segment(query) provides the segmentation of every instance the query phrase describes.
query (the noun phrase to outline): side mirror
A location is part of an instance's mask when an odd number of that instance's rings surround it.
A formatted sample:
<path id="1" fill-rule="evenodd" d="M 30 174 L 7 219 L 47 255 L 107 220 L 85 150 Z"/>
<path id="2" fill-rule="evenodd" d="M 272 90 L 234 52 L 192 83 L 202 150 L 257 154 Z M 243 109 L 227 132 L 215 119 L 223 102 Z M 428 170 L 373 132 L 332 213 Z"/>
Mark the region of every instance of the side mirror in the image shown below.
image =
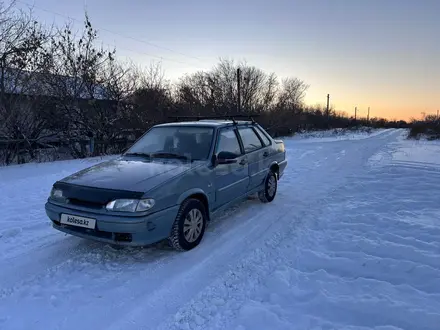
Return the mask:
<path id="1" fill-rule="evenodd" d="M 237 161 L 237 156 L 235 153 L 224 151 L 223 151 L 219 153 L 216 158 L 216 164 L 229 164 L 236 163 Z"/>

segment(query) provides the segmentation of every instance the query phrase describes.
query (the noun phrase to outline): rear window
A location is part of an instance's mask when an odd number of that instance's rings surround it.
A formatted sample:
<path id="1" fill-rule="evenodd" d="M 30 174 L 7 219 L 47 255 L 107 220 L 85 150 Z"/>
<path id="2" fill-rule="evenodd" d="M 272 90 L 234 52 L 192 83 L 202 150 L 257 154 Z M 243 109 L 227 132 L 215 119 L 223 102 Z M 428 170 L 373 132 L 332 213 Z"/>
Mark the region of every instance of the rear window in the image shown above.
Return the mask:
<path id="1" fill-rule="evenodd" d="M 265 146 L 267 146 L 271 144 L 271 142 L 267 136 L 262 130 L 261 128 L 257 127 L 254 128 L 257 130 L 257 133 L 261 138 Z"/>

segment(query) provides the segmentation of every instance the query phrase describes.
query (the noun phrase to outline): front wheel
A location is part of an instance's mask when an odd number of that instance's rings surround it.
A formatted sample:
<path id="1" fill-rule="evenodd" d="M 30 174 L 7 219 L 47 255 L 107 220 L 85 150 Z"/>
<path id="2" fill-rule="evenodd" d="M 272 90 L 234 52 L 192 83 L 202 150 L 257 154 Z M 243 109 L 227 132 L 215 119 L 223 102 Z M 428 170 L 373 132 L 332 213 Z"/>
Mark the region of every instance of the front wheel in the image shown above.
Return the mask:
<path id="1" fill-rule="evenodd" d="M 271 171 L 270 170 L 265 180 L 264 189 L 259 192 L 258 194 L 260 201 L 264 203 L 268 203 L 273 201 L 276 195 L 277 189 L 277 177 L 275 172 Z"/>
<path id="2" fill-rule="evenodd" d="M 196 247 L 202 239 L 205 231 L 207 220 L 207 211 L 203 203 L 197 199 L 187 199 L 182 204 L 177 215 L 171 231 L 171 234 L 168 240 L 171 246 L 178 251 L 187 251 Z"/>

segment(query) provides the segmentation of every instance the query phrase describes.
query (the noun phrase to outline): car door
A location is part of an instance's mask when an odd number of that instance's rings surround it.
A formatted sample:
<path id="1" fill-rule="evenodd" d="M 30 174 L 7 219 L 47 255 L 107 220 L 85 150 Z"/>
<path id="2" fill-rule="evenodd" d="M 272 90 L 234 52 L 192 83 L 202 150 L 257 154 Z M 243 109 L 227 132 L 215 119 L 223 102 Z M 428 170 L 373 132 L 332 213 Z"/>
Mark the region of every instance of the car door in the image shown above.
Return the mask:
<path id="1" fill-rule="evenodd" d="M 214 167 L 213 171 L 215 190 L 215 209 L 245 194 L 249 183 L 248 163 L 239 142 L 236 131 L 234 127 L 233 127 L 219 129 L 215 151 L 216 156 L 217 154 L 223 151 L 231 152 L 237 154 L 236 162 L 229 164 L 218 164 Z"/>
<path id="2" fill-rule="evenodd" d="M 266 177 L 268 170 L 268 166 L 266 165 L 266 161 L 268 154 L 267 148 L 265 148 L 260 138 L 257 134 L 255 130 L 252 126 L 244 126 L 238 128 L 238 131 L 248 163 L 249 178 L 249 182 L 248 191 L 258 187 L 258 186 L 262 185 Z"/>

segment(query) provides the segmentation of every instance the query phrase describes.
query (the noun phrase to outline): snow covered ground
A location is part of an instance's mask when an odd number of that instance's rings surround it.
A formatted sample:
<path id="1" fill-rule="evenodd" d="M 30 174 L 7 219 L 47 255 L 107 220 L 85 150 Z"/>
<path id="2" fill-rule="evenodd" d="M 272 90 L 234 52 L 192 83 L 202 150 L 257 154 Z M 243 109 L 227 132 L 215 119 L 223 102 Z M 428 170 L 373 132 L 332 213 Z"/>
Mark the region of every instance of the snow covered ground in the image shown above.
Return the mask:
<path id="1" fill-rule="evenodd" d="M 177 253 L 161 245 L 149 248 L 115 250 L 109 246 L 64 235 L 51 229 L 43 208 L 52 183 L 57 179 L 100 160 L 71 161 L 0 168 L 0 329 L 253 329 L 440 329 L 440 208 L 438 190 L 440 183 L 440 143 L 404 140 L 405 132 L 401 130 L 386 130 L 364 139 L 333 141 L 286 139 L 289 163 L 274 202 L 264 205 L 255 200 L 246 201 L 213 220 L 201 245 L 188 253 Z"/>
<path id="2" fill-rule="evenodd" d="M 287 139 L 297 140 L 301 140 L 309 142 L 333 142 L 343 140 L 358 140 L 372 137 L 383 133 L 387 129 L 372 129 L 368 127 L 361 127 L 355 130 L 343 129 L 340 128 L 336 129 L 317 131 L 307 131 L 298 133 Z"/>

